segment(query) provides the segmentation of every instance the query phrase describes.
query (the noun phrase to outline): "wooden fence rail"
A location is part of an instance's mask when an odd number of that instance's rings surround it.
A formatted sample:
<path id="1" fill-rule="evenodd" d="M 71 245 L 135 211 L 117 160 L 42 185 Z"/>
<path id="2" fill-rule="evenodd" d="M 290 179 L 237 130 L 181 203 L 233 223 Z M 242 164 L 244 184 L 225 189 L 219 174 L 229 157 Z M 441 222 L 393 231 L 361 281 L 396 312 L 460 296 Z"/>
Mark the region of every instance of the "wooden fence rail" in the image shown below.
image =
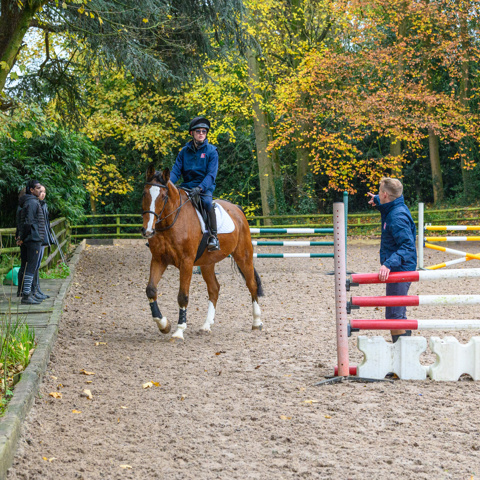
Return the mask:
<path id="1" fill-rule="evenodd" d="M 62 257 L 58 247 L 62 248 L 62 252 L 66 252 L 71 241 L 70 227 L 66 218 L 62 217 L 52 221 L 51 224 L 52 229 L 56 236 L 60 247 L 56 245 L 52 245 L 50 253 L 48 256 L 43 258 L 40 269 L 48 266 L 55 265 L 57 261 Z M 20 247 L 16 246 L 15 239 L 15 228 L 2 228 L 0 231 L 0 255 L 5 254 L 15 255 L 20 253 Z M 0 276 L 6 273 L 11 269 L 11 265 L 0 269 Z M 17 259 L 13 261 L 15 265 L 19 265 L 19 260 Z"/>

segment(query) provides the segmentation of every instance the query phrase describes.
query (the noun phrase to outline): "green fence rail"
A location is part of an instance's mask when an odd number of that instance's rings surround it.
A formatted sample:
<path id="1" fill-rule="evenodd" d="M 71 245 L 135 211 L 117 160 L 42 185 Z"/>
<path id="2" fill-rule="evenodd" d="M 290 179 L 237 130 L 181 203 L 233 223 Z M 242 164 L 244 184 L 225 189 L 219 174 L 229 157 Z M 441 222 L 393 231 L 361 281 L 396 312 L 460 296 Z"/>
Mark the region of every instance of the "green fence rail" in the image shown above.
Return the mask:
<path id="1" fill-rule="evenodd" d="M 71 239 L 96 238 L 141 238 L 140 230 L 142 226 L 142 216 L 138 214 L 107 214 L 103 215 L 85 215 L 78 224 L 71 226 L 72 232 Z M 251 227 L 261 228 L 333 228 L 333 219 L 332 214 L 307 214 L 305 215 L 288 215 L 256 216 L 247 217 Z M 480 207 L 465 208 L 425 210 L 425 223 L 455 222 L 459 224 L 477 221 L 480 215 Z M 380 216 L 379 212 L 367 213 L 348 214 L 348 235 L 380 234 Z M 270 234 L 252 234 L 252 238 L 270 238 Z M 412 217 L 417 222 L 418 211 L 412 209 Z M 313 234 L 307 236 L 324 236 L 324 234 Z M 273 235 L 278 238 L 284 235 Z M 287 235 L 291 237 L 295 235 Z"/>
<path id="2" fill-rule="evenodd" d="M 51 227 L 58 239 L 59 247 L 56 244 L 51 246 L 48 256 L 44 256 L 40 268 L 44 268 L 55 264 L 61 257 L 59 246 L 63 252 L 66 252 L 71 241 L 71 234 L 70 227 L 66 218 L 62 217 L 51 221 Z M 20 247 L 16 246 L 15 237 L 16 228 L 2 228 L 0 231 L 0 255 L 7 254 L 14 256 L 20 254 Z M 11 265 L 7 267 L 0 268 L 0 276 L 6 273 L 11 269 Z M 19 260 L 14 261 L 15 265 L 19 264 Z"/>

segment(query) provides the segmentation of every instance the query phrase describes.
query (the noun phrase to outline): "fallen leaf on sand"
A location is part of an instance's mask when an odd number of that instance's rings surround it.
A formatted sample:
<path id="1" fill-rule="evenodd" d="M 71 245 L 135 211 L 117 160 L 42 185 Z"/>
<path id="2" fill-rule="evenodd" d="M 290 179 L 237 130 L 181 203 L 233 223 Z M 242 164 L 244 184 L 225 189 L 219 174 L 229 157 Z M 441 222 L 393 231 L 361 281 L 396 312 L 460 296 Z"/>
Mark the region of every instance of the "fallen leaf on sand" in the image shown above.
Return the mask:
<path id="1" fill-rule="evenodd" d="M 94 374 L 96 373 L 87 371 L 84 369 L 83 368 L 80 372 L 80 374 L 87 375 L 96 375 Z"/>
<path id="2" fill-rule="evenodd" d="M 93 396 L 90 390 L 88 389 L 84 389 L 81 395 L 82 396 L 83 396 L 90 400 L 94 399 L 93 398 Z"/>
<path id="3" fill-rule="evenodd" d="M 95 342 L 95 346 L 106 345 L 107 345 L 107 342 Z"/>
<path id="4" fill-rule="evenodd" d="M 320 401 L 311 399 L 309 400 L 304 400 L 304 403 L 308 404 L 319 403 L 319 402 Z"/>
<path id="5" fill-rule="evenodd" d="M 62 393 L 58 392 L 52 392 L 48 395 L 50 396 L 57 399 L 61 399 L 62 397 Z"/>
<path id="6" fill-rule="evenodd" d="M 83 412 L 74 409 L 73 411 L 72 409 L 72 413 L 77 414 L 79 414 Z"/>
<path id="7" fill-rule="evenodd" d="M 132 469 L 132 466 L 128 465 L 120 465 L 120 468 L 125 469 Z"/>
<path id="8" fill-rule="evenodd" d="M 325 415 L 325 418 L 329 419 L 332 417 L 329 415 Z"/>
<path id="9" fill-rule="evenodd" d="M 149 388 L 153 386 L 158 387 L 160 387 L 161 386 L 159 382 L 151 381 L 142 385 L 143 388 Z"/>
<path id="10" fill-rule="evenodd" d="M 285 420 L 289 420 L 293 417 L 290 416 L 280 415 L 280 419 Z"/>

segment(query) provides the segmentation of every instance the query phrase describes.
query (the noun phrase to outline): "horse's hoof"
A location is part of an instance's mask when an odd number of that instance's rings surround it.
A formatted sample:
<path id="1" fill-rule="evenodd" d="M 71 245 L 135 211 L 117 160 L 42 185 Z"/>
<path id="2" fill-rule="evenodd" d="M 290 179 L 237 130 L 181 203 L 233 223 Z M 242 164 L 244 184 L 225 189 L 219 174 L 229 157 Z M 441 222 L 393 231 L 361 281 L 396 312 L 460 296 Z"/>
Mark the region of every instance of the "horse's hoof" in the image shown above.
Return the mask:
<path id="1" fill-rule="evenodd" d="M 184 340 L 183 334 L 183 330 L 181 329 L 177 329 L 177 330 L 172 336 L 173 341 L 178 340 Z"/>
<path id="2" fill-rule="evenodd" d="M 166 317 L 162 317 L 161 319 L 157 318 L 153 319 L 157 325 L 159 329 L 162 334 L 167 334 L 170 332 L 171 328 L 171 324 L 167 319 Z"/>
<path id="3" fill-rule="evenodd" d="M 203 333 L 210 334 L 211 332 L 210 326 L 206 327 L 204 326 L 200 328 L 200 332 Z"/>
<path id="4" fill-rule="evenodd" d="M 263 328 L 263 324 L 259 324 L 261 325 L 252 325 L 252 330 L 257 330 L 261 331 Z"/>

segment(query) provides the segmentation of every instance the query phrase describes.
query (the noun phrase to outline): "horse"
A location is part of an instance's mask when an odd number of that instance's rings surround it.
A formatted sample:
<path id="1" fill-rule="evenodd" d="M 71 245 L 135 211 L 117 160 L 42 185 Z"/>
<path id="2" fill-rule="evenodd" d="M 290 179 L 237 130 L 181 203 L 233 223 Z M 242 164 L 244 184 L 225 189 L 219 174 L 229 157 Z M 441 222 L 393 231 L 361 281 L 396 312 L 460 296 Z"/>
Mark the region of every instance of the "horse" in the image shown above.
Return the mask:
<path id="1" fill-rule="evenodd" d="M 194 266 L 199 266 L 208 291 L 208 309 L 206 319 L 200 330 L 211 333 L 211 327 L 214 323 L 215 313 L 220 287 L 215 274 L 215 264 L 231 255 L 246 283 L 251 295 L 253 317 L 252 330 L 261 330 L 263 326 L 258 298 L 263 295 L 261 280 L 253 265 L 253 249 L 249 227 L 245 214 L 241 208 L 227 201 L 215 199 L 215 203 L 220 203 L 233 220 L 235 227 L 232 233 L 218 234 L 220 250 L 212 251 L 205 250 L 196 261 L 197 251 L 203 236 L 200 222 L 190 198 L 185 190 L 176 187 L 170 180 L 170 172 L 168 168 L 159 173 L 151 163 L 147 170 L 142 202 L 143 218 L 142 237 L 148 240 L 151 253 L 150 275 L 146 290 L 146 294 L 149 300 L 153 319 L 162 334 L 169 334 L 172 325 L 161 313 L 157 303 L 157 286 L 167 266 L 172 264 L 180 271 L 180 283 L 178 295 L 179 315 L 177 329 L 171 338 L 184 340 L 183 333 L 187 326 L 187 309 L 189 298 L 189 290 Z"/>

